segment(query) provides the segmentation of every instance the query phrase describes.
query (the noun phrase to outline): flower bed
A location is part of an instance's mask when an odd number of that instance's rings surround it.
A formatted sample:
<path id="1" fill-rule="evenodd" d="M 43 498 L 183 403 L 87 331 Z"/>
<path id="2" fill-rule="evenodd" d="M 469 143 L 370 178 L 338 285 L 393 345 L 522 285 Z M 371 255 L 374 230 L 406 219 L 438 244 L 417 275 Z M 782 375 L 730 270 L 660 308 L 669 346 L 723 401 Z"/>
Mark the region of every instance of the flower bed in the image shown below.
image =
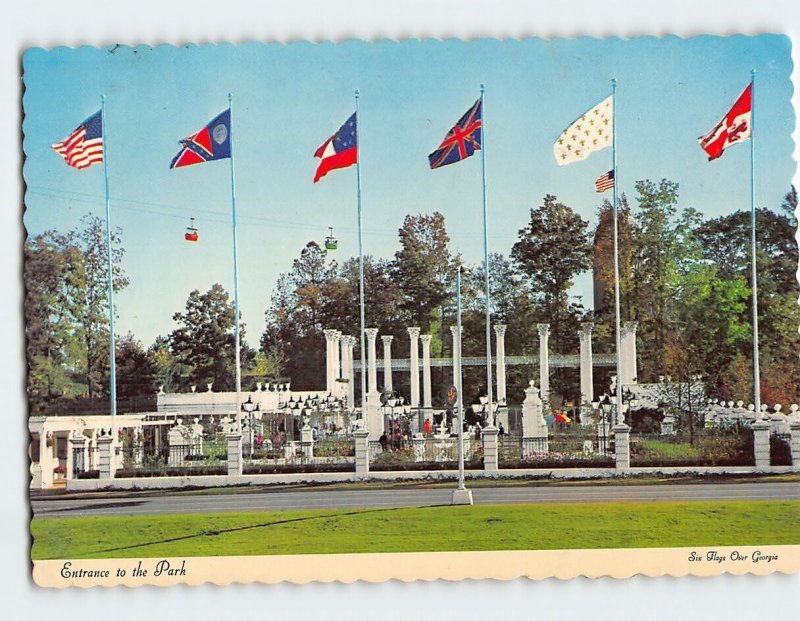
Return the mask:
<path id="1" fill-rule="evenodd" d="M 249 475 L 260 474 L 282 474 L 305 473 L 334 472 L 355 472 L 355 464 L 351 462 L 349 463 L 337 463 L 293 464 L 289 463 L 285 464 L 272 464 L 256 463 L 246 464 L 243 468 L 243 474 Z"/>
<path id="2" fill-rule="evenodd" d="M 167 467 L 160 469 L 120 469 L 116 471 L 115 478 L 140 478 L 167 477 L 188 476 L 227 475 L 227 466 L 214 466 L 196 467 L 192 466 L 187 468 L 175 467 Z"/>

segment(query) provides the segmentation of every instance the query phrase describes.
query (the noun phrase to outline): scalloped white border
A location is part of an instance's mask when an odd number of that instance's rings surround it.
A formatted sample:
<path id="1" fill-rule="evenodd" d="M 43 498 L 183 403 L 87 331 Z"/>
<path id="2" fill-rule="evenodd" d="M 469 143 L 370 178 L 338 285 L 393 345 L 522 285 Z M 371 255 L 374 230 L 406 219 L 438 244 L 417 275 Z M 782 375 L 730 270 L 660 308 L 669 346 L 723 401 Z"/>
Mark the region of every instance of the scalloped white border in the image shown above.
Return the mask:
<path id="1" fill-rule="evenodd" d="M 14 136 L 19 126 L 19 53 L 32 45 L 47 47 L 60 43 L 102 45 L 111 41 L 220 41 L 326 39 L 424 36 L 453 37 L 596 36 L 674 33 L 680 35 L 782 32 L 799 39 L 800 11 L 795 0 L 733 0 L 701 4 L 693 0 L 611 0 L 601 3 L 590 0 L 564 0 L 543 10 L 527 0 L 461 0 L 351 1 L 299 0 L 268 8 L 257 2 L 228 0 L 216 9 L 190 0 L 141 0 L 118 6 L 93 0 L 31 0 L 6 5 L 2 22 L 0 65 L 5 88 L 0 123 L 6 123 L 6 137 Z M 184 589 L 138 589 L 134 606 L 129 606 L 132 597 L 118 590 L 93 594 L 71 589 L 59 594 L 57 600 L 32 586 L 26 534 L 29 517 L 24 459 L 8 459 L 6 507 L 0 514 L 5 551 L 0 568 L 0 587 L 8 597 L 3 605 L 14 617 L 31 616 L 56 616 L 60 619 L 77 619 L 110 614 L 118 619 L 141 619 L 144 606 L 158 606 L 158 616 L 204 617 L 203 612 L 225 606 L 225 613 L 242 619 L 257 616 L 307 618 L 358 618 L 364 613 L 385 618 L 408 617 L 417 606 L 427 618 L 453 618 L 455 611 L 470 618 L 537 612 L 548 618 L 625 616 L 631 618 L 715 618 L 734 611 L 738 617 L 792 616 L 790 611 L 799 611 L 797 597 L 800 575 L 769 580 L 723 576 L 711 581 L 634 578 L 624 582 L 604 580 L 544 581 L 531 588 L 522 581 L 499 583 L 493 581 L 404 585 L 392 582 L 380 586 L 357 583 L 344 589 L 318 584 L 297 588 L 284 584 L 265 589 L 200 587 L 189 592 Z M 24 411 L 19 273 L 22 232 L 19 213 L 8 206 L 21 204 L 20 155 L 11 148 L 1 152 L 0 185 L 7 200 L 0 216 L 4 270 L 0 270 L 0 290 L 8 302 L 0 311 L 4 347 L 2 382 L 8 412 Z M 2 455 L 17 455 L 26 441 L 23 424 L 0 435 Z M 800 109 L 800 89 L 795 88 L 794 109 Z M 800 63 L 800 51 L 793 47 L 795 71 Z M 396 614 L 393 603 L 404 610 Z"/>

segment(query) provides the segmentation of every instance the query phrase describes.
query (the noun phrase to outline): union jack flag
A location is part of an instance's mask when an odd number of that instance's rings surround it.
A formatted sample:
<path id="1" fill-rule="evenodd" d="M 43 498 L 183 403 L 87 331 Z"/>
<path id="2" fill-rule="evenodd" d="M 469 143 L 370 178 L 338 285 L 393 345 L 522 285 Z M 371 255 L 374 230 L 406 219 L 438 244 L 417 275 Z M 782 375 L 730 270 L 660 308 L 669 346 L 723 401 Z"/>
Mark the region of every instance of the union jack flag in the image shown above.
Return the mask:
<path id="1" fill-rule="evenodd" d="M 478 99 L 470 109 L 464 114 L 450 131 L 437 149 L 429 155 L 430 168 L 433 169 L 461 161 L 473 155 L 476 149 L 481 149 L 482 113 L 482 100 Z"/>

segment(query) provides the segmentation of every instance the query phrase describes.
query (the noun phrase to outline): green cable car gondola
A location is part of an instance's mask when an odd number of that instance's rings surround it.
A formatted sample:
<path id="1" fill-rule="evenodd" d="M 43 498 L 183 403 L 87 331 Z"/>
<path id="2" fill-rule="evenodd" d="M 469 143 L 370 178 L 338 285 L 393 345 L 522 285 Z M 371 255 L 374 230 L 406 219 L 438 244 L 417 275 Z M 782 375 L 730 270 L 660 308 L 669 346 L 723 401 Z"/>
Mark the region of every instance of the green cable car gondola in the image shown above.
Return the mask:
<path id="1" fill-rule="evenodd" d="M 336 250 L 338 247 L 338 241 L 333 235 L 333 228 L 329 226 L 329 234 L 325 240 L 325 246 L 326 250 Z"/>

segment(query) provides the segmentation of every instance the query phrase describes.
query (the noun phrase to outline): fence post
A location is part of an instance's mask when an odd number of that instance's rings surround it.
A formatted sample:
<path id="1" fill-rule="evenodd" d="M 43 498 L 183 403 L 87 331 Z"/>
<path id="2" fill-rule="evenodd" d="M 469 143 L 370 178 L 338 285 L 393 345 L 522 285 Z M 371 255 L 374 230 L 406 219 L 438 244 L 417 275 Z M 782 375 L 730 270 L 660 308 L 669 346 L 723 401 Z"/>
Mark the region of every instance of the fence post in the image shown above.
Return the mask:
<path id="1" fill-rule="evenodd" d="M 112 479 L 114 476 L 114 472 L 112 466 L 112 456 L 111 454 L 113 438 L 109 435 L 97 437 L 96 441 L 98 450 L 98 461 L 99 479 Z"/>
<path id="2" fill-rule="evenodd" d="M 242 433 L 233 431 L 226 434 L 227 450 L 227 476 L 241 476 L 243 472 L 242 451 Z"/>
<path id="3" fill-rule="evenodd" d="M 489 427 L 482 430 L 484 466 L 484 471 L 495 472 L 498 470 L 498 436 L 499 430 L 494 427 Z"/>
<path id="4" fill-rule="evenodd" d="M 362 429 L 358 429 L 353 432 L 355 447 L 355 472 L 356 478 L 367 478 L 369 473 L 369 432 Z"/>
<path id="5" fill-rule="evenodd" d="M 794 468 L 800 467 L 800 420 L 790 421 L 790 443 L 791 461 Z"/>
<path id="6" fill-rule="evenodd" d="M 312 459 L 314 455 L 313 429 L 306 422 L 301 429 L 301 450 L 304 458 L 308 459 Z"/>
<path id="7" fill-rule="evenodd" d="M 66 479 L 78 478 L 75 476 L 78 472 L 82 472 L 86 470 L 85 460 L 85 451 L 86 437 L 82 434 L 78 436 L 70 436 L 69 441 L 68 466 L 66 474 Z"/>
<path id="8" fill-rule="evenodd" d="M 176 426 L 171 428 L 168 433 L 168 442 L 169 448 L 168 465 L 172 467 L 178 467 L 183 466 L 186 456 L 190 454 L 191 450 L 188 428 L 182 425 L 182 420 L 178 419 Z"/>
<path id="9" fill-rule="evenodd" d="M 618 472 L 630 469 L 630 451 L 629 447 L 630 441 L 630 427 L 625 424 L 621 424 L 613 426 L 613 431 L 615 435 L 615 467 Z"/>
<path id="10" fill-rule="evenodd" d="M 543 416 L 543 405 L 534 381 L 530 380 L 529 386 L 525 391 L 525 398 L 522 404 L 521 422 L 522 426 L 522 459 L 530 458 L 534 453 L 542 453 L 547 454 L 549 450 L 548 441 L 549 432 Z"/>
<path id="11" fill-rule="evenodd" d="M 771 462 L 770 455 L 770 422 L 761 420 L 754 422 L 752 426 L 754 445 L 755 466 L 757 470 L 768 470 Z"/>

